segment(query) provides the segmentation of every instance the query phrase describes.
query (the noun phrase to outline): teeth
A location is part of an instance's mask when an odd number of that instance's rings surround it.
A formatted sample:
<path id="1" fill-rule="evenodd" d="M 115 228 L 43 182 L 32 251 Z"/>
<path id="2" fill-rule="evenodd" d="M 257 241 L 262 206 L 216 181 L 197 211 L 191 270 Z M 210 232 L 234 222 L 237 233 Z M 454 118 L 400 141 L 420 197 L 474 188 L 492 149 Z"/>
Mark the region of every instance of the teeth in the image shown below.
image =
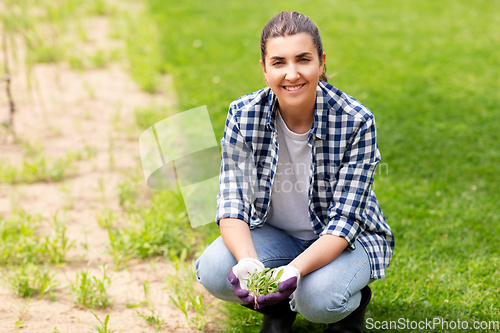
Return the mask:
<path id="1" fill-rule="evenodd" d="M 302 85 L 291 87 L 285 87 L 286 90 L 291 91 L 295 91 L 299 89 L 304 85 L 302 83 Z"/>

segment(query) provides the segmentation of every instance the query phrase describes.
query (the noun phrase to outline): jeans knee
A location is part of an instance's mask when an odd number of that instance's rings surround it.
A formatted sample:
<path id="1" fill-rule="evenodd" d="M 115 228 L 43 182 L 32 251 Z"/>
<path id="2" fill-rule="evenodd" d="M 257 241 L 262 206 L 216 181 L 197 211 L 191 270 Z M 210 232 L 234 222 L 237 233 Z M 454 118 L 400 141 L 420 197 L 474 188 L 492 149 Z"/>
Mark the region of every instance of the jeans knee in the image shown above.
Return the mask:
<path id="1" fill-rule="evenodd" d="M 330 323 L 335 322 L 346 316 L 342 316 L 347 310 L 344 305 L 331 302 L 326 302 L 317 300 L 316 302 L 312 302 L 309 306 L 298 307 L 297 310 L 303 317 L 309 321 L 317 323 Z"/>
<path id="2" fill-rule="evenodd" d="M 201 283 L 201 280 L 199 267 L 200 263 L 200 258 L 198 258 L 195 262 L 195 272 L 196 278 L 199 283 Z"/>
<path id="3" fill-rule="evenodd" d="M 195 265 L 196 271 L 196 278 L 209 293 L 222 300 L 233 301 L 236 296 L 228 279 L 229 272 L 232 266 L 236 265 L 236 260 L 228 250 L 224 251 L 214 242 L 211 246 L 209 246 L 197 260 Z"/>
<path id="4" fill-rule="evenodd" d="M 217 269 L 218 263 L 214 262 L 214 258 L 206 257 L 202 256 L 196 260 L 196 277 L 198 282 L 202 284 L 205 289 L 212 294 L 215 292 L 216 294 L 218 289 L 219 290 L 223 289 L 226 283 L 227 277 L 224 279 L 223 273 L 222 275 L 220 269 Z"/>
<path id="5" fill-rule="evenodd" d="M 360 300 L 357 299 L 359 295 L 354 295 L 350 298 L 340 294 L 336 295 L 331 295 L 334 297 L 311 297 L 311 295 L 302 295 L 298 294 L 293 296 L 292 303 L 292 308 L 300 313 L 303 317 L 309 321 L 317 323 L 332 323 L 337 322 L 348 316 L 357 306 L 352 307 L 357 301 L 359 305 Z"/>

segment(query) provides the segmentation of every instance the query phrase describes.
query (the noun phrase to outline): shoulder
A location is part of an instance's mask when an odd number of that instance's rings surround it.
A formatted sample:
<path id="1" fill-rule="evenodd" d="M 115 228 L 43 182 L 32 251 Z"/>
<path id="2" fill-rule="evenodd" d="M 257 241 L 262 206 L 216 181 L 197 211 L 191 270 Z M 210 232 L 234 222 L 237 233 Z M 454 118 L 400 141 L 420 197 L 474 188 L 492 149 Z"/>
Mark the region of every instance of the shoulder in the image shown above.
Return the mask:
<path id="1" fill-rule="evenodd" d="M 270 88 L 267 87 L 240 97 L 235 100 L 230 104 L 229 109 L 229 113 L 234 116 L 239 117 L 243 114 L 253 114 L 265 110 L 272 102 L 272 93 Z"/>
<path id="2" fill-rule="evenodd" d="M 323 105 L 332 113 L 356 118 L 360 120 L 367 121 L 372 120 L 374 117 L 372 112 L 364 105 L 353 97 L 347 94 L 330 84 L 322 81 L 320 81 L 318 85 L 318 92 L 321 96 Z"/>
<path id="3" fill-rule="evenodd" d="M 246 138 L 251 141 L 260 136 L 265 130 L 265 126 L 267 122 L 269 112 L 274 96 L 269 87 L 267 87 L 238 98 L 230 104 L 225 126 L 225 133 L 234 132 L 238 132 Z"/>

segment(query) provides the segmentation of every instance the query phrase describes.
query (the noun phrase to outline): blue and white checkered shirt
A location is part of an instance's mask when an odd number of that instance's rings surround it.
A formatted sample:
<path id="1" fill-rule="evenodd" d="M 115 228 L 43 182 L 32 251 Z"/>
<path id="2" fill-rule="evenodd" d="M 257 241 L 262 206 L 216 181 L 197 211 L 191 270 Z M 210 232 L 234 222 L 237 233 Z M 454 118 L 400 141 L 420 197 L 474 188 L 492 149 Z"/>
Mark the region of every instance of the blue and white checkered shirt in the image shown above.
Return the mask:
<path id="1" fill-rule="evenodd" d="M 354 250 L 356 238 L 367 251 L 371 264 L 371 277 L 375 279 L 384 277 L 394 250 L 394 236 L 384 217 L 372 188 L 373 178 L 380 156 L 376 140 L 376 130 L 374 117 L 370 110 L 353 98 L 327 83 L 320 81 L 317 87 L 316 107 L 313 124 L 308 134 L 308 144 L 312 150 L 312 158 L 309 189 L 309 214 L 312 228 L 317 235 L 330 234 L 346 238 L 349 250 Z M 278 149 L 276 123 L 277 99 L 270 87 L 265 88 L 237 99 L 230 106 L 221 147 L 220 191 L 217 197 L 217 211 L 216 222 L 223 218 L 236 218 L 247 222 L 252 229 L 265 223 L 268 216 L 272 194 L 272 186 L 277 167 Z"/>

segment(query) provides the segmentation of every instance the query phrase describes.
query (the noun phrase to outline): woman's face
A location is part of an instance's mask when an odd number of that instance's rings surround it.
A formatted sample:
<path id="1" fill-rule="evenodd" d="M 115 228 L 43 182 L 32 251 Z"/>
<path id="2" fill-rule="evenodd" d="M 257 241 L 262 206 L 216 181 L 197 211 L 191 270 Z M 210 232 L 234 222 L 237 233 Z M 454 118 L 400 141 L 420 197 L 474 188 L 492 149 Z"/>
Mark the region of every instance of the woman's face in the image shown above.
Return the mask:
<path id="1" fill-rule="evenodd" d="M 314 110 L 316 98 L 316 88 L 319 78 L 322 73 L 325 60 L 325 53 L 320 59 L 312 38 L 308 33 L 301 33 L 290 36 L 271 38 L 266 42 L 266 50 L 265 63 L 261 61 L 261 65 L 267 82 L 272 90 L 277 95 L 282 113 L 288 110 L 300 110 L 305 112 Z"/>

